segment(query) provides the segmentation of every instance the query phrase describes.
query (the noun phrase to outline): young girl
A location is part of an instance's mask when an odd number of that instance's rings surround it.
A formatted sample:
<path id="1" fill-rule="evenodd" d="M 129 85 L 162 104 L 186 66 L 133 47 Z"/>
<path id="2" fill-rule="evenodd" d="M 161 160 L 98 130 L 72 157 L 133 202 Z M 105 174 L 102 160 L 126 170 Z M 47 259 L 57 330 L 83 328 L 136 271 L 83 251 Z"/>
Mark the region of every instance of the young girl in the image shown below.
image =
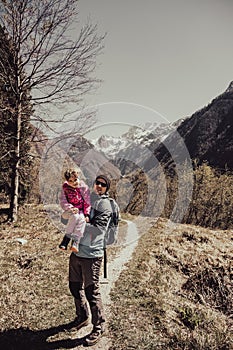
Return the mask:
<path id="1" fill-rule="evenodd" d="M 68 222 L 66 226 L 66 233 L 62 241 L 59 246 L 59 249 L 66 250 L 69 243 L 70 239 L 72 239 L 72 245 L 70 249 L 74 252 L 78 252 L 79 248 L 79 242 L 84 232 L 86 222 L 89 222 L 90 204 L 90 192 L 88 187 L 85 182 L 79 179 L 78 174 L 78 170 L 74 169 L 69 169 L 65 171 L 64 176 L 66 181 L 63 183 L 61 196 L 60 200 L 60 204 L 62 208 L 65 212 L 63 213 L 62 217 L 67 219 Z"/>

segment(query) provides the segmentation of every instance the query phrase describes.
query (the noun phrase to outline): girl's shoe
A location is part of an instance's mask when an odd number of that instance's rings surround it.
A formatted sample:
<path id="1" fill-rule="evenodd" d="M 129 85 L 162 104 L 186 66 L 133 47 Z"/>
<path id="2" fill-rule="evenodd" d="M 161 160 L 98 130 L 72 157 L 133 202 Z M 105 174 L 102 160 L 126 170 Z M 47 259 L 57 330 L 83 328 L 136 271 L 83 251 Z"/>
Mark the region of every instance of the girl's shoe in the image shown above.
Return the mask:
<path id="1" fill-rule="evenodd" d="M 70 239 L 66 236 L 64 236 L 62 241 L 59 246 L 60 249 L 63 250 L 67 250 L 67 247 L 69 243 Z"/>
<path id="2" fill-rule="evenodd" d="M 75 253 L 78 253 L 79 249 L 79 243 L 77 241 L 73 241 L 71 246 L 70 250 Z"/>

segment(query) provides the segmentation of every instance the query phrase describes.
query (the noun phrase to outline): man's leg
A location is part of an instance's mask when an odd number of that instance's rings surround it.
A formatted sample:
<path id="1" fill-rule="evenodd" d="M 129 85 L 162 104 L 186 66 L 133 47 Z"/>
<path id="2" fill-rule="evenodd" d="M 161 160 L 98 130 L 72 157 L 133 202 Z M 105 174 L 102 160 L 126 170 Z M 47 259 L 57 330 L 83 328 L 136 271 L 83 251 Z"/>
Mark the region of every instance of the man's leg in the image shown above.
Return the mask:
<path id="1" fill-rule="evenodd" d="M 76 309 L 76 313 L 78 321 L 81 323 L 85 322 L 88 318 L 89 317 L 89 313 L 84 291 L 83 286 L 83 282 L 82 269 L 80 263 L 80 258 L 78 258 L 75 254 L 71 254 L 70 258 L 69 267 L 69 286 L 72 296 L 73 294 Z"/>
<path id="2" fill-rule="evenodd" d="M 91 259 L 85 259 L 85 265 L 82 266 L 84 273 L 85 278 L 84 283 L 84 288 L 86 297 L 89 303 L 92 317 L 93 330 L 91 334 L 86 338 L 87 345 L 93 345 L 97 342 L 104 331 L 105 316 L 104 313 L 102 301 L 100 292 L 99 283 L 100 268 L 101 266 L 102 258 L 95 258 Z"/>

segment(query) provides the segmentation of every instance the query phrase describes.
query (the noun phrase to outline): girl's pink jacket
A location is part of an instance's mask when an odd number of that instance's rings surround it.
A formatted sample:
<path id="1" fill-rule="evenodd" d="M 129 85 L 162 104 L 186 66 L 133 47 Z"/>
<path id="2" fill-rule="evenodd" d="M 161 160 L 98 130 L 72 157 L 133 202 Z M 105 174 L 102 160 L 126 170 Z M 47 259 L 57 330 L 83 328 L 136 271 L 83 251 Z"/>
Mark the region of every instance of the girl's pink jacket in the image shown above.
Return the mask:
<path id="1" fill-rule="evenodd" d="M 80 180 L 80 182 L 79 187 L 75 188 L 71 187 L 68 183 L 69 182 L 64 182 L 62 188 L 60 200 L 60 204 L 63 210 L 68 210 L 74 208 L 74 207 L 79 209 L 86 216 L 90 214 L 91 205 L 90 204 L 90 191 L 88 187 L 84 181 Z"/>

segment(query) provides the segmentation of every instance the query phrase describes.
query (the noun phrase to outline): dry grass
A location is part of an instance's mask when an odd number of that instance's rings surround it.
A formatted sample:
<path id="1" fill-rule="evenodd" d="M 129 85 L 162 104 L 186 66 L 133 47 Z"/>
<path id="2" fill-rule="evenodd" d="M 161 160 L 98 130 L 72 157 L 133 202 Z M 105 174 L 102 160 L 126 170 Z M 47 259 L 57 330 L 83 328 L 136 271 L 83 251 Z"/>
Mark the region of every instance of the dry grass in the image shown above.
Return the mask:
<path id="1" fill-rule="evenodd" d="M 161 220 L 145 235 L 141 239 L 127 270 L 123 272 L 112 293 L 113 305 L 111 324 L 111 329 L 115 339 L 110 350 L 131 349 L 165 349 L 185 349 L 222 350 L 233 349 L 230 340 L 230 328 L 232 324 L 232 273 L 230 263 L 232 259 L 232 242 L 230 238 L 232 231 L 215 231 L 187 225 L 167 225 L 167 220 Z"/>
<path id="2" fill-rule="evenodd" d="M 74 317 L 74 311 L 73 302 L 68 289 L 68 260 L 69 254 L 61 251 L 57 248 L 62 236 L 62 235 L 52 224 L 47 218 L 42 207 L 34 207 L 28 206 L 21 210 L 21 220 L 15 224 L 1 224 L 0 249 L 1 261 L 0 273 L 1 283 L 1 290 L 0 349 L 37 349 L 57 348 L 49 346 L 46 339 L 56 333 L 58 329 L 62 324 L 67 325 Z M 27 239 L 27 244 L 22 244 L 16 241 L 16 238 L 22 238 Z"/>
<path id="3" fill-rule="evenodd" d="M 28 205 L 20 209 L 20 219 L 16 224 L 3 223 L 7 216 L 6 210 L 0 218 L 1 225 L 0 242 L 0 256 L 1 260 L 0 273 L 1 312 L 0 325 L 0 348 L 6 350 L 26 349 L 30 350 L 37 349 L 43 350 L 48 349 L 60 349 L 75 348 L 82 342 L 82 338 L 77 341 L 77 333 L 72 326 L 72 321 L 75 316 L 75 310 L 73 300 L 68 287 L 68 270 L 69 252 L 59 251 L 58 246 L 63 235 L 50 221 L 43 206 Z M 119 232 L 119 244 L 123 244 L 127 226 L 122 221 Z M 108 248 L 108 261 L 111 261 L 121 248 L 121 246 Z M 18 238 L 27 240 L 26 244 L 19 243 Z"/>
<path id="4" fill-rule="evenodd" d="M 185 225 L 167 226 L 167 221 L 160 219 L 147 234 L 142 235 L 132 260 L 121 275 L 112 293 L 112 314 L 109 318 L 109 334 L 112 338 L 112 350 L 130 349 L 167 350 L 175 349 L 226 350 L 231 349 L 230 336 L 232 293 L 230 263 L 232 259 L 232 242 L 230 238 L 230 231 L 212 231 L 193 226 Z M 79 348 L 80 343 L 75 340 L 76 334 L 70 322 L 75 318 L 73 300 L 68 289 L 68 265 L 69 253 L 57 250 L 62 234 L 53 226 L 42 207 L 25 206 L 21 209 L 20 220 L 17 224 L 1 223 L 0 245 L 1 265 L 0 270 L 1 288 L 0 348 L 5 350 L 36 349 L 64 349 Z M 121 223 L 120 240 L 124 240 L 125 228 Z M 16 237 L 27 239 L 27 243 L 23 245 L 16 241 Z M 141 232 L 145 232 L 145 221 L 142 221 Z"/>

